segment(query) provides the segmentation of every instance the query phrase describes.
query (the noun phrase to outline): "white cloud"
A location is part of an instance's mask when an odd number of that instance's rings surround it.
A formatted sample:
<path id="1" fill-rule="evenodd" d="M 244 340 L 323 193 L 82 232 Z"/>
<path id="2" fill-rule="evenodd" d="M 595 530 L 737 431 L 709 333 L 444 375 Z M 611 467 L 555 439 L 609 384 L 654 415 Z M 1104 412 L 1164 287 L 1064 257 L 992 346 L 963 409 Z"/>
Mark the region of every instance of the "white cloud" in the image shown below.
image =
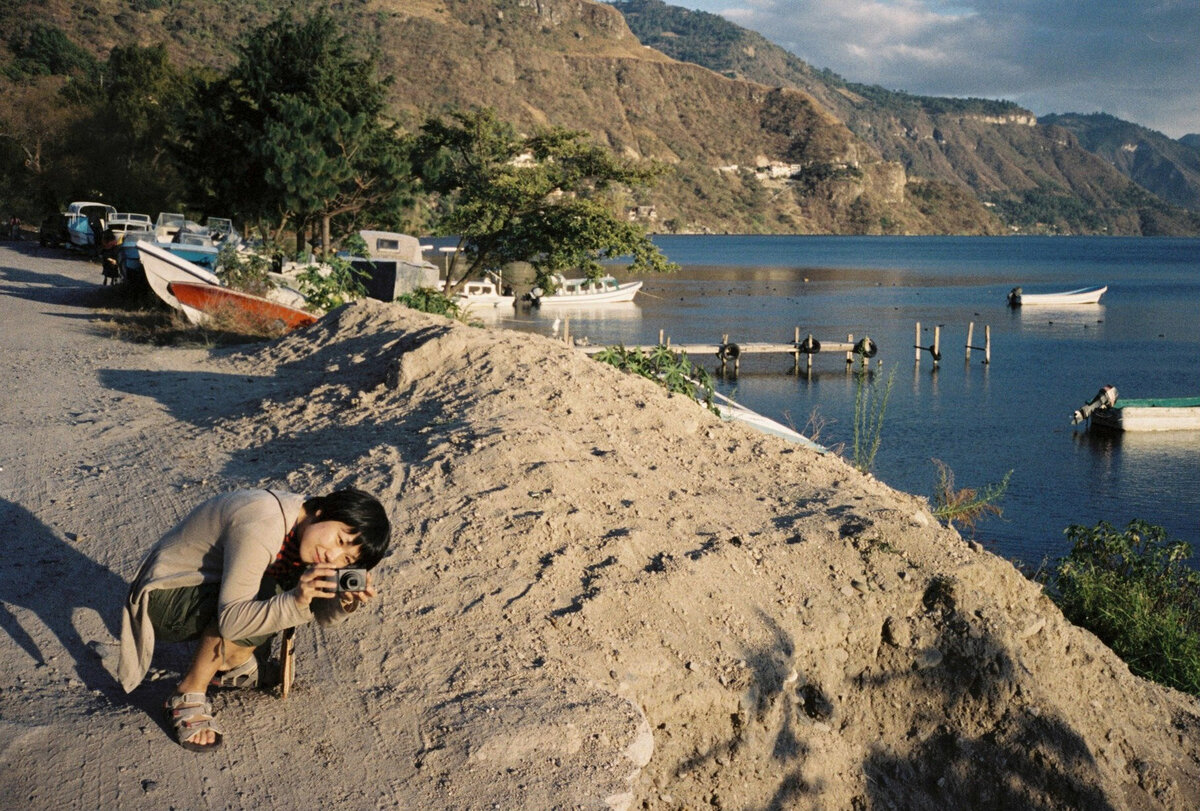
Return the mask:
<path id="1" fill-rule="evenodd" d="M 677 0 L 677 5 L 721 14 L 739 25 L 756 30 L 818 68 L 829 68 L 849 80 L 920 94 L 1004 98 L 1029 107 L 1035 112 L 1106 112 L 1177 136 L 1200 129 L 1200 8 L 1194 0 L 906 0 Z"/>

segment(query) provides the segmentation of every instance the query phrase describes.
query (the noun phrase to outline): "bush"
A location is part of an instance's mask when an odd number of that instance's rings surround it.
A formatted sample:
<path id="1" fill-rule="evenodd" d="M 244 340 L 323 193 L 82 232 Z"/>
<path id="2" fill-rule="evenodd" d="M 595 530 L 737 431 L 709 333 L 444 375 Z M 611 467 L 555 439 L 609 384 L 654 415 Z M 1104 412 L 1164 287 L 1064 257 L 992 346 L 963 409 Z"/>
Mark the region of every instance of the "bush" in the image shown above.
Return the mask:
<path id="1" fill-rule="evenodd" d="M 1073 547 L 1052 571 L 1039 577 L 1069 620 L 1095 633 L 1138 675 L 1200 697 L 1200 574 L 1188 565 L 1192 550 L 1186 542 L 1168 539 L 1165 529 L 1134 519 L 1122 533 L 1105 521 L 1092 528 L 1072 525 L 1065 531 Z"/>
<path id="2" fill-rule="evenodd" d="M 352 267 L 349 261 L 338 257 L 332 257 L 326 260 L 326 268 L 310 265 L 297 276 L 298 287 L 310 306 L 318 310 L 326 312 L 341 306 L 352 300 L 365 297 L 367 292 L 362 280 L 367 274 Z"/>
<path id="3" fill-rule="evenodd" d="M 463 313 L 462 309 L 456 301 L 441 291 L 431 288 L 418 288 L 411 292 L 402 294 L 396 298 L 396 302 L 401 303 L 412 309 L 428 313 L 446 316 L 453 319 L 460 319 Z"/>
<path id="4" fill-rule="evenodd" d="M 269 275 L 271 263 L 267 258 L 257 254 L 240 252 L 233 245 L 225 245 L 220 250 L 216 265 L 216 273 L 225 285 L 233 289 L 259 296 L 266 296 L 276 285 Z"/>
<path id="5" fill-rule="evenodd" d="M 718 413 L 713 403 L 714 389 L 711 377 L 703 368 L 696 366 L 682 353 L 677 354 L 665 346 L 658 346 L 648 354 L 639 349 L 628 350 L 622 346 L 611 346 L 593 355 L 594 359 L 611 365 L 619 369 L 643 376 L 662 385 L 670 391 L 703 401 L 710 411 Z"/>

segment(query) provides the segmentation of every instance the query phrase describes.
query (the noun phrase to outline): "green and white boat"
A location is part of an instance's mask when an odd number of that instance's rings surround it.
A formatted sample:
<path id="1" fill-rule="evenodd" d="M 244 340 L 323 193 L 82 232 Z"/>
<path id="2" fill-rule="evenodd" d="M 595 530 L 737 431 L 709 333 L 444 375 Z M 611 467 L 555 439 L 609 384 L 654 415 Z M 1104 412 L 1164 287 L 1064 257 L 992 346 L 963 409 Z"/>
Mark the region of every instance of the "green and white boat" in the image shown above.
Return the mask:
<path id="1" fill-rule="evenodd" d="M 1074 413 L 1072 420 L 1075 425 L 1088 419 L 1091 426 L 1115 431 L 1144 432 L 1186 430 L 1200 430 L 1200 396 L 1165 398 L 1120 399 L 1114 386 L 1104 386 L 1094 398 Z"/>

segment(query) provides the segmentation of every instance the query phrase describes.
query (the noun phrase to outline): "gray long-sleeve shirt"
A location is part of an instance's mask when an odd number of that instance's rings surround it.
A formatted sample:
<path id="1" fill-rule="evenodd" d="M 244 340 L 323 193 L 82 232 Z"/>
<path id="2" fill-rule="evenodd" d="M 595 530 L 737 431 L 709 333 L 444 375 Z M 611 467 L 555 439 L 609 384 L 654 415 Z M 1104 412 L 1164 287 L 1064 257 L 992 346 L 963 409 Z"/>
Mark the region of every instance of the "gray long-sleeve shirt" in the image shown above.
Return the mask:
<path id="1" fill-rule="evenodd" d="M 300 515 L 305 497 L 291 493 L 262 490 L 242 490 L 214 497 L 200 505 L 155 544 L 138 570 L 123 610 L 120 663 L 117 676 L 127 693 L 139 685 L 150 666 L 155 641 L 154 630 L 147 611 L 150 591 L 220 582 L 217 617 L 220 635 L 226 639 L 239 639 L 270 634 L 317 619 L 323 625 L 347 617 L 337 600 L 314 600 L 308 609 L 296 603 L 296 588 L 262 601 L 257 596 L 265 570 L 274 561 L 285 537 Z"/>

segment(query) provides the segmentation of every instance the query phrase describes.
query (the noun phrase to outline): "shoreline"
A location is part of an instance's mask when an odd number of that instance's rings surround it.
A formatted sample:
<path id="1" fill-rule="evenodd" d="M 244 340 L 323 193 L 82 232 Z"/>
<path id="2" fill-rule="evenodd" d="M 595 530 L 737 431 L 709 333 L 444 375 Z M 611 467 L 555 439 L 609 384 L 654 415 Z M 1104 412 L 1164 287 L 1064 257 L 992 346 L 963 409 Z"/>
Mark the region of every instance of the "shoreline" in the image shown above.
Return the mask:
<path id="1" fill-rule="evenodd" d="M 318 806 L 680 808 L 718 801 L 736 807 L 1004 806 L 1185 808 L 1200 804 L 1200 701 L 1135 678 L 1095 637 L 1074 627 L 1010 564 L 936 524 L 923 501 L 856 473 L 847 463 L 716 419 L 698 407 L 538 336 L 467 327 L 376 302 L 351 305 L 275 342 L 210 350 L 127 344 L 103 334 L 91 305 L 100 286 L 98 265 L 0 244 L 6 397 L 0 405 L 3 513 L 10 550 L 3 565 L 0 649 L 0 793 L 33 808 Z M 155 678 L 125 697 L 103 668 L 124 586 L 145 549 L 186 510 L 215 491 L 268 484 L 313 493 L 350 482 L 378 493 L 394 517 L 393 554 L 380 566 L 381 596 L 345 630 L 298 632 L 297 685 L 286 701 L 255 691 L 225 691 L 214 702 L 228 738 L 220 753 L 198 756 L 180 749 L 161 726 L 157 706 L 182 661 L 181 649 L 155 656 Z"/>

